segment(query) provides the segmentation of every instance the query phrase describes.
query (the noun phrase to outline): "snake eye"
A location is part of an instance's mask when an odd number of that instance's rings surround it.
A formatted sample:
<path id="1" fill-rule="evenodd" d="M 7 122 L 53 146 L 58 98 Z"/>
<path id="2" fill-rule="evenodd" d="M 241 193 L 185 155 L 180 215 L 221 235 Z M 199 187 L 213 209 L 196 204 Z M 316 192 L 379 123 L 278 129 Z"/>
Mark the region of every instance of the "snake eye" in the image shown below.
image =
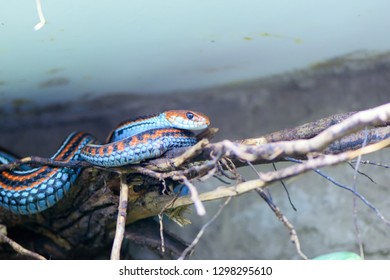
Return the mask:
<path id="1" fill-rule="evenodd" d="M 186 112 L 186 116 L 189 120 L 193 119 L 194 115 L 192 112 Z"/>

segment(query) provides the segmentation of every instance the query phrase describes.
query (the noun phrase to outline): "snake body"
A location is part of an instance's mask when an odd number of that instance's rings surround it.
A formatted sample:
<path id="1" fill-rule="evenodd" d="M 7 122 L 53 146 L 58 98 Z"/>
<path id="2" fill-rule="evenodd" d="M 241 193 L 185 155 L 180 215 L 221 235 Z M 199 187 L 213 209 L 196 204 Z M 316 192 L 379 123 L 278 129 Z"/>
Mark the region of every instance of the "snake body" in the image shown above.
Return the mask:
<path id="1" fill-rule="evenodd" d="M 109 135 L 105 144 L 101 145 L 94 144 L 95 137 L 83 132 L 75 132 L 69 135 L 58 150 L 52 157 L 53 160 L 67 162 L 77 160 L 84 160 L 98 166 L 107 167 L 116 167 L 140 162 L 149 159 L 158 157 L 173 148 L 190 146 L 196 143 L 195 134 L 189 130 L 205 129 L 210 122 L 207 116 L 197 112 L 180 110 L 173 110 L 158 114 L 141 117 L 123 122 L 116 127 Z M 47 166 L 36 168 L 24 167 L 17 170 L 8 170 L 0 172 L 0 205 L 16 214 L 27 215 L 43 211 L 54 205 L 65 196 L 81 172 L 80 168 L 73 169 L 64 167 L 59 168 Z M 14 161 L 16 157 L 0 149 L 0 164 L 6 164 Z"/>
<path id="2" fill-rule="evenodd" d="M 107 167 L 116 167 L 139 162 L 146 159 L 155 158 L 160 156 L 168 150 L 173 148 L 191 146 L 196 143 L 196 136 L 190 131 L 183 130 L 172 128 L 165 128 L 163 129 L 156 129 L 148 130 L 112 143 L 110 143 L 103 145 L 87 145 L 83 150 L 81 155 L 84 160 L 98 166 Z"/>
<path id="3" fill-rule="evenodd" d="M 27 170 L 14 170 L 4 171 L 0 173 L 0 205 L 13 212 L 24 215 L 36 213 L 44 210 L 52 206 L 64 197 L 80 173 L 81 169 L 57 168 L 46 166 Z M 79 160 L 82 148 L 92 141 L 93 137 L 87 134 L 80 132 L 76 132 L 69 135 L 52 159 L 67 162 L 73 160 Z M 2 158 L 5 158 L 4 152 Z"/>

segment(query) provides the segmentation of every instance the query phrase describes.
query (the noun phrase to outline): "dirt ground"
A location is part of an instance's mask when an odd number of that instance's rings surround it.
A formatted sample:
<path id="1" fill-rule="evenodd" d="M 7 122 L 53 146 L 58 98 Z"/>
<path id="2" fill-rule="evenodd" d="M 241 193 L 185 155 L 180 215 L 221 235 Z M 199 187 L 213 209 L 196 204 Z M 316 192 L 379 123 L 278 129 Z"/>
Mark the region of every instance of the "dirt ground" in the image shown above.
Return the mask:
<path id="1" fill-rule="evenodd" d="M 143 96 L 113 93 L 96 98 L 86 98 L 72 102 L 42 106 L 37 103 L 16 104 L 11 108 L 1 108 L 0 145 L 22 156 L 32 155 L 51 156 L 66 136 L 74 130 L 89 131 L 103 141 L 112 128 L 121 121 L 128 118 L 169 109 L 187 108 L 203 112 L 211 117 L 212 126 L 221 128 L 214 141 L 225 139 L 233 140 L 257 136 L 318 119 L 332 114 L 370 108 L 390 101 L 390 54 L 358 60 L 342 59 L 314 66 L 309 69 L 267 78 L 191 92 Z M 352 214 L 352 195 L 313 173 L 285 182 L 297 211 L 293 210 L 281 185 L 276 184 L 269 188 L 274 201 L 294 225 L 300 239 L 303 252 L 310 257 L 337 251 L 352 251 L 358 253 Z M 207 230 L 192 256 L 193 259 L 298 259 L 299 257 L 289 239 L 289 234 L 256 193 L 249 193 L 234 199 L 225 209 L 220 216 Z M 390 228 L 382 223 L 366 205 L 358 203 L 359 224 L 367 259 L 388 259 L 390 255 Z M 358 189 L 390 219 L 389 181 L 390 175 L 388 169 L 363 165 L 363 170 L 375 180 L 375 184 L 363 176 L 358 178 Z M 206 203 L 207 216 L 203 217 L 189 214 L 193 224 L 182 228 L 167 221 L 167 227 L 186 240 L 191 241 L 202 226 L 214 215 L 222 201 Z M 347 185 L 352 183 L 353 170 L 346 165 L 323 169 L 327 174 Z M 389 151 L 384 151 L 368 158 L 389 165 Z M 198 185 L 200 192 L 219 186 L 221 182 L 212 180 Z M 138 252 L 134 254 L 140 258 L 153 258 L 146 248 L 130 247 Z M 241 169 L 242 174 L 248 179 L 256 176 L 253 170 Z M 260 171 L 270 170 L 271 166 L 257 166 Z"/>

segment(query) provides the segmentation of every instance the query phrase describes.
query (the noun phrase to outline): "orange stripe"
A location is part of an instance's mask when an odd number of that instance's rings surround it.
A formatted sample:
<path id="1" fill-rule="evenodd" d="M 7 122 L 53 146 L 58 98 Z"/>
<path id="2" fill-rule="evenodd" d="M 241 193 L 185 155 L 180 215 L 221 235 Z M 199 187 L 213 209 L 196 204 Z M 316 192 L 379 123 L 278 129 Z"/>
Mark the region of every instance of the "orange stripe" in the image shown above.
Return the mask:
<path id="1" fill-rule="evenodd" d="M 8 186 L 10 185 L 5 185 L 1 182 L 0 181 L 0 186 L 5 189 L 8 190 L 14 190 L 18 191 L 27 189 L 31 189 L 38 185 L 44 181 L 48 179 L 59 170 L 56 168 L 52 170 L 48 174 L 40 179 L 41 180 L 36 181 L 31 185 L 24 185 L 16 187 Z"/>
<path id="2" fill-rule="evenodd" d="M 81 137 L 83 134 L 84 133 L 80 132 L 76 134 L 63 149 L 59 155 L 54 159 L 58 160 L 60 159 L 64 160 L 69 158 L 73 156 L 74 153 L 71 153 L 68 157 L 68 158 L 63 158 L 64 155 L 68 150 L 75 142 L 79 141 Z"/>
<path id="3" fill-rule="evenodd" d="M 7 171 L 4 171 L 0 174 L 4 177 L 12 181 L 21 181 L 30 179 L 35 177 L 44 172 L 48 169 L 48 166 L 43 166 L 45 167 L 42 167 L 36 171 L 32 173 L 25 175 L 14 175 L 14 174 Z"/>
<path id="4" fill-rule="evenodd" d="M 167 133 L 173 133 L 173 136 L 179 135 L 181 131 L 175 128 L 167 128 L 165 129 L 161 129 L 155 130 L 153 134 L 146 132 L 142 133 L 142 140 L 138 139 L 137 135 L 130 138 L 127 138 L 116 142 L 98 146 L 86 146 L 84 149 L 84 153 L 93 156 L 97 155 L 103 157 L 112 154 L 113 150 L 120 152 L 124 150 L 127 145 L 133 147 L 139 144 L 144 144 L 148 142 L 151 138 L 152 140 L 160 138 Z M 108 150 L 104 153 L 105 148 Z"/>

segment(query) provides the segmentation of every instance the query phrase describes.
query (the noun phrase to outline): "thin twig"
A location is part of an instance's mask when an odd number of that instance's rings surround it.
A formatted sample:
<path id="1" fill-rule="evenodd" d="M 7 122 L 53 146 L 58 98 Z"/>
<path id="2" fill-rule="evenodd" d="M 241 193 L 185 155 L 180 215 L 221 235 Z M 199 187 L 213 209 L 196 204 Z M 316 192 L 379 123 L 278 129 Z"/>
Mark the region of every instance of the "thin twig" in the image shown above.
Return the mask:
<path id="1" fill-rule="evenodd" d="M 200 199 L 199 200 L 199 195 L 197 191 L 195 186 L 185 177 L 183 175 L 182 179 L 183 183 L 187 186 L 190 191 L 191 197 L 191 199 L 193 202 L 198 215 L 201 216 L 205 215 L 206 213 L 206 211 Z"/>
<path id="2" fill-rule="evenodd" d="M 218 170 L 221 174 L 222 175 L 227 178 L 231 180 L 235 180 L 238 178 L 232 173 L 231 175 L 230 173 L 223 168 L 227 166 L 227 163 L 225 159 L 223 158 L 217 163 L 218 169 Z"/>
<path id="3" fill-rule="evenodd" d="M 161 212 L 158 216 L 159 222 L 160 235 L 161 245 L 161 252 L 164 253 L 165 253 L 165 243 L 164 234 L 163 219 L 163 215 Z"/>
<path id="4" fill-rule="evenodd" d="M 16 160 L 10 163 L 0 165 L 0 172 L 2 171 L 15 169 L 22 165 L 26 164 L 42 166 L 42 165 L 54 167 L 64 167 L 76 169 L 77 168 L 82 168 L 94 166 L 90 163 L 85 161 L 70 160 L 72 161 L 60 161 L 54 160 L 50 158 L 44 158 L 36 156 L 29 156 L 31 157 L 27 157 L 20 159 Z"/>
<path id="5" fill-rule="evenodd" d="M 299 239 L 295 230 L 293 226 L 288 220 L 287 218 L 278 207 L 274 204 L 272 200 L 266 193 L 263 189 L 259 188 L 255 189 L 255 190 L 263 199 L 268 205 L 274 213 L 278 218 L 284 225 L 288 230 L 290 234 L 290 240 L 295 244 L 298 254 L 304 259 L 308 259 L 306 255 L 301 251 Z M 254 166 L 249 162 L 248 161 L 248 165 L 256 172 L 260 179 L 261 175 L 260 174 Z M 292 203 L 290 199 L 289 198 L 290 203 L 295 211 L 297 211 L 295 207 Z M 283 183 L 282 179 L 281 181 L 288 195 L 288 191 L 287 189 Z M 274 170 L 277 171 L 277 170 L 274 164 Z"/>
<path id="6" fill-rule="evenodd" d="M 374 179 L 372 179 L 369 175 L 365 173 L 360 171 L 361 170 L 356 170 L 354 165 L 351 163 L 355 163 L 358 161 L 349 161 L 351 162 L 347 162 L 349 166 L 359 174 L 365 177 L 370 180 L 373 184 L 377 184 Z M 364 164 L 362 160 L 359 160 L 360 164 Z"/>
<path id="7" fill-rule="evenodd" d="M 373 162 L 369 160 L 363 160 L 359 162 L 362 164 L 377 166 L 385 168 L 390 168 L 390 165 L 388 164 Z M 355 163 L 356 161 L 357 160 L 352 160 L 351 163 Z"/>
<path id="8" fill-rule="evenodd" d="M 126 174 L 120 173 L 120 193 L 118 209 L 117 221 L 115 235 L 111 253 L 111 260 L 120 260 L 120 252 L 125 230 L 127 213 L 128 195 L 128 189 L 129 187 L 126 182 Z"/>
<path id="9" fill-rule="evenodd" d="M 225 201 L 221 206 L 217 212 L 207 223 L 203 225 L 201 229 L 198 233 L 196 237 L 188 247 L 183 251 L 181 255 L 178 259 L 183 261 L 188 254 L 188 253 L 192 251 L 193 249 L 198 243 L 200 239 L 203 235 L 207 227 L 214 222 L 215 219 L 220 215 L 222 211 L 225 207 L 230 201 L 232 197 L 228 197 Z"/>
<path id="10" fill-rule="evenodd" d="M 4 234 L 0 232 L 0 243 L 3 242 L 7 243 L 8 244 L 18 253 L 25 256 L 29 257 L 33 259 L 44 260 L 46 260 L 46 258 L 39 254 L 35 252 L 29 250 L 25 248 Z"/>
<path id="11" fill-rule="evenodd" d="M 291 206 L 294 211 L 297 211 L 297 209 L 293 203 L 291 199 L 290 194 L 283 180 L 280 180 L 280 182 L 282 185 L 285 191 L 289 202 Z M 277 171 L 276 164 L 274 163 L 272 163 L 272 165 L 275 171 Z"/>
<path id="12" fill-rule="evenodd" d="M 285 215 L 282 212 L 279 207 L 278 207 L 270 200 L 266 194 L 263 189 L 258 188 L 254 190 L 263 198 L 263 199 L 268 205 L 274 213 L 278 219 L 282 222 L 289 232 L 290 234 L 290 239 L 293 244 L 295 244 L 296 250 L 297 252 L 302 258 L 307 260 L 308 258 L 302 251 L 300 245 L 299 239 L 294 227 L 289 221 Z"/>
<path id="13" fill-rule="evenodd" d="M 362 195 L 359 192 L 355 191 L 351 188 L 337 181 L 323 172 L 318 169 L 314 168 L 312 170 L 321 176 L 335 185 L 352 193 L 356 196 L 367 206 L 372 210 L 373 210 L 379 219 L 388 226 L 390 226 L 390 221 L 385 218 L 379 210 Z M 295 159 L 289 158 L 290 161 L 297 162 L 302 162 L 302 161 Z"/>
<path id="14" fill-rule="evenodd" d="M 242 175 L 237 171 L 237 168 L 233 161 L 229 158 L 225 157 L 227 158 L 222 158 L 221 161 L 226 167 L 234 176 L 234 177 L 238 183 L 240 183 L 244 181 L 244 179 Z"/>
<path id="15" fill-rule="evenodd" d="M 357 200 L 356 196 L 353 196 L 353 219 L 355 230 L 356 238 L 359 246 L 359 250 L 361 258 L 364 259 L 364 255 L 363 242 L 362 240 L 360 228 L 358 223 L 357 208 Z M 358 155 L 353 176 L 353 184 L 352 188 L 356 193 L 357 191 L 357 176 L 359 168 L 362 155 Z M 364 140 L 362 146 L 365 147 L 367 142 L 367 127 L 365 130 L 365 135 Z"/>

